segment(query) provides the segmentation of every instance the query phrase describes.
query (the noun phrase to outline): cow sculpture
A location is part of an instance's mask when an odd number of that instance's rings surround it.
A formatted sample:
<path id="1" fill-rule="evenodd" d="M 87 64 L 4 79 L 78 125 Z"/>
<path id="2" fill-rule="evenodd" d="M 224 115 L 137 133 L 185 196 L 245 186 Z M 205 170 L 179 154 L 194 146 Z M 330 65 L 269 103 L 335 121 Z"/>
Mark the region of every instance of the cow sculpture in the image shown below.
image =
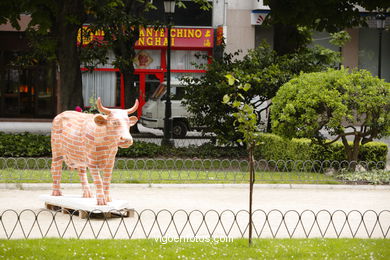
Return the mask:
<path id="1" fill-rule="evenodd" d="M 111 201 L 110 192 L 110 183 L 116 155 L 119 147 L 126 148 L 133 144 L 133 140 L 129 130 L 131 126 L 135 125 L 138 119 L 134 116 L 128 117 L 128 115 L 136 111 L 139 103 L 137 99 L 132 108 L 126 110 L 105 108 L 102 104 L 99 97 L 96 104 L 98 111 L 106 115 L 98 114 L 88 114 L 75 111 L 66 111 L 58 115 L 54 119 L 51 134 L 52 158 L 52 163 L 51 170 L 53 181 L 52 196 L 62 196 L 60 186 L 63 160 L 71 168 L 77 168 L 81 180 L 83 192 L 83 197 L 89 198 L 93 196 L 89 186 L 86 171 L 88 167 L 93 179 L 96 189 L 97 205 L 105 205 Z M 103 176 L 103 180 L 100 174 L 100 172 Z"/>

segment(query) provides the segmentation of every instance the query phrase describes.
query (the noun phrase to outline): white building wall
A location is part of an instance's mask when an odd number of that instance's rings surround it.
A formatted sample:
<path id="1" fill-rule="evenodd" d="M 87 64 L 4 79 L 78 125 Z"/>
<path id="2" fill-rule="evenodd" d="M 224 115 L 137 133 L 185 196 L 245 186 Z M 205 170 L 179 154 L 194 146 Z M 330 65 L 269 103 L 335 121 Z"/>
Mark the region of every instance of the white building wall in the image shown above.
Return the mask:
<path id="1" fill-rule="evenodd" d="M 226 15 L 226 52 L 231 53 L 239 50 L 243 51 L 240 56 L 241 57 L 246 54 L 249 49 L 253 49 L 255 46 L 255 28 L 251 24 L 251 12 L 253 9 L 253 1 L 249 0 L 226 0 L 227 4 Z"/>

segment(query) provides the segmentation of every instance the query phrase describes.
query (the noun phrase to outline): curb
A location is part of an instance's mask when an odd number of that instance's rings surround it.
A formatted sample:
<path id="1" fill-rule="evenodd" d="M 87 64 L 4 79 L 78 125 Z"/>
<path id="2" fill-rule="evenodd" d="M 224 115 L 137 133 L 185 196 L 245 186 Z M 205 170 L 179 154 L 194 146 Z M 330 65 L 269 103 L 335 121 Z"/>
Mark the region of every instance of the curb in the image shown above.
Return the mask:
<path id="1" fill-rule="evenodd" d="M 300 189 L 343 190 L 386 190 L 390 191 L 390 185 L 350 185 L 308 184 L 255 184 L 254 189 Z M 179 189 L 196 188 L 194 189 L 204 188 L 209 189 L 213 188 L 220 189 L 232 189 L 230 188 L 244 189 L 248 188 L 250 184 L 117 184 L 111 184 L 111 188 L 116 189 L 143 188 L 145 189 L 150 188 L 165 189 L 163 188 L 175 189 L 175 188 Z M 52 184 L 50 183 L 0 183 L 0 190 L 51 190 Z M 81 189 L 81 183 L 65 183 L 60 185 L 66 189 Z"/>

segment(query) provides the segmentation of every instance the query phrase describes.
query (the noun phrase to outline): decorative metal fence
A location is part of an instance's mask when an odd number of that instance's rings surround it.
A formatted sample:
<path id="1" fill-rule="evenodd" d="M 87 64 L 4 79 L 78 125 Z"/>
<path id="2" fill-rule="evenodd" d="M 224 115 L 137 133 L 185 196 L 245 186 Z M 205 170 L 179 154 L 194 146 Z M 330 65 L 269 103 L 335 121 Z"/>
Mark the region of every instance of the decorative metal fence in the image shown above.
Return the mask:
<path id="1" fill-rule="evenodd" d="M 6 210 L 0 212 L 0 239 L 41 238 L 53 237 L 62 238 L 95 239 L 120 239 L 168 237 L 177 238 L 243 238 L 248 236 L 248 211 L 244 210 L 237 211 L 227 210 L 220 212 L 213 210 L 204 212 L 197 210 L 188 211 L 184 210 L 169 211 L 165 209 L 157 211 L 147 209 L 139 212 L 135 211 L 134 217 L 128 218 L 123 217 L 95 219 L 91 217 L 100 211 L 91 212 L 89 218 L 82 219 L 74 215 L 75 211 L 64 213 L 46 210 L 33 210 L 27 209 L 22 211 Z M 390 209 L 377 212 L 370 210 L 362 212 L 356 210 L 348 211 L 338 210 L 334 211 L 322 210 L 315 212 L 311 210 L 305 210 L 301 212 L 291 210 L 283 212 L 275 209 L 268 211 L 258 209 L 253 212 L 253 236 L 260 238 L 390 238 Z"/>
<path id="2" fill-rule="evenodd" d="M 176 183 L 187 182 L 218 183 L 240 183 L 248 181 L 248 160 L 212 159 L 183 159 L 175 158 L 139 159 L 117 158 L 114 168 L 112 182 L 115 183 L 159 183 L 163 182 Z M 336 183 L 342 181 L 339 174 L 354 170 L 362 172 L 379 170 L 385 168 L 387 163 L 383 162 L 311 161 L 286 161 L 260 160 L 255 162 L 256 178 L 256 182 L 266 181 L 270 182 L 307 183 Z M 0 182 L 51 182 L 51 176 L 50 172 L 51 162 L 51 158 L 10 158 L 0 157 Z M 66 183 L 79 182 L 78 172 L 70 170 L 64 163 L 62 181 Z M 390 183 L 390 174 L 388 180 Z"/>

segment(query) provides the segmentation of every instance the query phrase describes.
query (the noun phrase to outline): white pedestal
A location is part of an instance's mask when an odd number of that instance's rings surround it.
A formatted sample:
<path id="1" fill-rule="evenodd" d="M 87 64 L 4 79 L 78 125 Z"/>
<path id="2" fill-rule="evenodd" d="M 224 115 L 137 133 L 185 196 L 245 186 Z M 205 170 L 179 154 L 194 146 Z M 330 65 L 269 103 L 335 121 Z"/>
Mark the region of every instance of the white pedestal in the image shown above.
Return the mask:
<path id="1" fill-rule="evenodd" d="M 78 212 L 78 213 L 81 218 L 85 218 L 91 215 L 91 213 L 98 214 L 102 214 L 106 217 L 112 217 L 112 215 L 118 215 L 126 217 L 132 217 L 134 214 L 134 209 L 129 209 L 128 201 L 122 200 L 114 200 L 106 205 L 97 205 L 96 198 L 84 198 L 79 195 L 66 195 L 62 196 L 40 195 L 39 199 L 45 202 L 46 209 L 55 210 L 60 210 L 64 213 Z"/>

